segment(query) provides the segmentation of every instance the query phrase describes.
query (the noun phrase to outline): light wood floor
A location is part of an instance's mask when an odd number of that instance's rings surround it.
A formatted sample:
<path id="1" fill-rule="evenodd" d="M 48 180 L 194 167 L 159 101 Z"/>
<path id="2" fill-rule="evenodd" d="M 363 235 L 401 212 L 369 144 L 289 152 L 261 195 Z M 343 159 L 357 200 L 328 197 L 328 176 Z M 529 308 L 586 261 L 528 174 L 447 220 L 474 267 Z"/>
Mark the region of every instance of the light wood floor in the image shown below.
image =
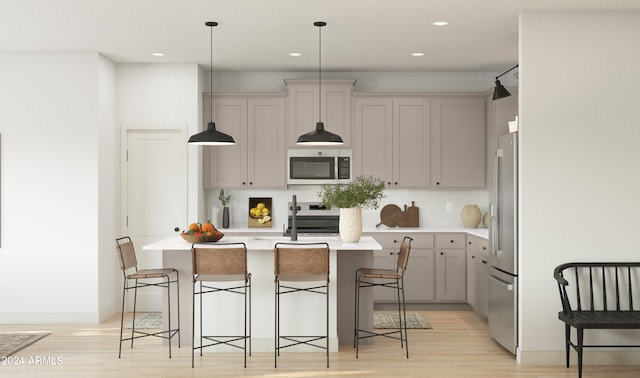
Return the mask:
<path id="1" fill-rule="evenodd" d="M 175 348 L 173 358 L 169 359 L 167 347 L 157 338 L 137 339 L 133 349 L 123 347 L 123 357 L 118 359 L 119 314 L 99 325 L 0 325 L 0 332 L 47 331 L 52 334 L 17 353 L 15 357 L 25 357 L 22 365 L 0 366 L 0 377 L 196 377 L 205 376 L 228 377 L 260 376 L 267 377 L 499 377 L 553 378 L 558 377 L 577 378 L 576 366 L 567 369 L 562 366 L 519 366 L 512 355 L 502 349 L 490 339 L 486 322 L 471 311 L 420 311 L 435 329 L 429 330 L 409 330 L 410 359 L 406 359 L 397 341 L 378 338 L 373 346 L 360 346 L 360 358 L 356 359 L 353 347 L 342 345 L 338 353 L 330 354 L 330 369 L 326 368 L 323 353 L 299 353 L 282 351 L 277 368 L 273 368 L 273 353 L 254 353 L 248 360 L 248 368 L 242 368 L 242 353 L 206 353 L 202 358 L 196 355 L 196 367 L 191 369 L 191 351 L 189 347 Z M 638 366 L 585 366 L 583 377 L 640 377 L 640 362 Z M 45 361 L 55 361 L 56 365 L 30 365 L 27 360 L 45 356 Z"/>

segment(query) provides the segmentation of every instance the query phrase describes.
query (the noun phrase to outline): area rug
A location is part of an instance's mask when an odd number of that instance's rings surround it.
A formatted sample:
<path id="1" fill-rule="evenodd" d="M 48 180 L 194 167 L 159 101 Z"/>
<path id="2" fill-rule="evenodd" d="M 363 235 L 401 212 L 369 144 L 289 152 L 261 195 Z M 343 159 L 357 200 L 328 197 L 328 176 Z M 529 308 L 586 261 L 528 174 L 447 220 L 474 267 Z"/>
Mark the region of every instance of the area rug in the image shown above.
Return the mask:
<path id="1" fill-rule="evenodd" d="M 10 356 L 23 349 L 33 344 L 39 340 L 50 334 L 46 332 L 40 332 L 36 333 L 0 333 L 0 357 L 6 357 Z"/>
<path id="2" fill-rule="evenodd" d="M 136 315 L 135 326 L 136 329 L 162 329 L 162 313 L 145 313 L 144 315 L 138 314 Z M 131 322 L 125 327 L 131 330 Z"/>
<path id="3" fill-rule="evenodd" d="M 374 313 L 374 329 L 395 329 L 399 328 L 400 322 L 399 323 L 398 313 Z M 432 329 L 431 325 L 427 321 L 421 314 L 417 313 L 413 313 L 407 312 L 406 315 L 407 329 Z"/>

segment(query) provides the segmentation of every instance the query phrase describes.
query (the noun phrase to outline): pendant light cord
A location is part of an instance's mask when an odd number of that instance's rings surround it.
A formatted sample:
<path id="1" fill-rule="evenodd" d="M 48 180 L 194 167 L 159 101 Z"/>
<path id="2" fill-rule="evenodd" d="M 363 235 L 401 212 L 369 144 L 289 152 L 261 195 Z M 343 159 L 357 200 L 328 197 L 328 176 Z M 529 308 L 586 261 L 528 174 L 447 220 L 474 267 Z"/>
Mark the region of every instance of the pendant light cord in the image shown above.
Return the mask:
<path id="1" fill-rule="evenodd" d="M 213 122 L 212 114 L 213 104 L 212 92 L 213 84 L 213 80 L 212 76 L 213 72 L 213 26 L 214 25 L 210 26 L 210 89 L 210 122 Z"/>
<path id="2" fill-rule="evenodd" d="M 321 53 L 322 47 L 321 49 L 322 44 L 321 33 L 322 25 L 320 25 L 319 28 L 319 65 L 318 63 L 319 69 L 319 75 L 318 73 L 319 81 L 319 122 L 322 122 L 322 118 L 321 113 L 322 115 L 321 104 L 322 95 L 321 72 Z"/>

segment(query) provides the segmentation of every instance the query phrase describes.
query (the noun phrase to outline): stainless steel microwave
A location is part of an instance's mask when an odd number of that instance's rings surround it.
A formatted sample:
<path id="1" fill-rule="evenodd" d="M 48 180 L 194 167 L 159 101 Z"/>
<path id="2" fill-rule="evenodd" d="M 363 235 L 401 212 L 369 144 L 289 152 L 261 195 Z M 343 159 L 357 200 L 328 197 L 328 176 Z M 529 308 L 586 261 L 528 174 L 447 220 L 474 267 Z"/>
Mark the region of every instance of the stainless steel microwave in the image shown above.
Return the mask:
<path id="1" fill-rule="evenodd" d="M 298 149 L 292 149 L 288 151 L 288 184 L 292 185 L 301 184 L 329 184 L 346 183 L 352 181 L 352 151 L 344 149 L 326 149 L 322 150 Z"/>

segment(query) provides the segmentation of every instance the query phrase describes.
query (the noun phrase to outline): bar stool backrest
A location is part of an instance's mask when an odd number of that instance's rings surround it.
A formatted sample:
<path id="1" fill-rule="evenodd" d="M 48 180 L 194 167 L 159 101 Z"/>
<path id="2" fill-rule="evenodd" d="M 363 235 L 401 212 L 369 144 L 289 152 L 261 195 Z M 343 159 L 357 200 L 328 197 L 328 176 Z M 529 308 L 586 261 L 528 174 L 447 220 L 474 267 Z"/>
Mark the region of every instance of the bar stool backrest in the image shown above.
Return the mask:
<path id="1" fill-rule="evenodd" d="M 406 271 L 408 264 L 409 257 L 411 249 L 411 242 L 413 239 L 409 237 L 405 237 L 401 243 L 397 261 L 397 270 L 398 272 L 402 271 L 402 275 Z"/>
<path id="2" fill-rule="evenodd" d="M 137 272 L 137 261 L 134 247 L 133 243 L 129 237 L 125 237 L 117 240 L 117 249 L 120 266 L 123 273 L 134 267 Z M 122 239 L 127 239 L 128 241 L 120 243 L 119 240 L 124 240 Z"/>
<path id="3" fill-rule="evenodd" d="M 247 249 L 245 243 L 238 243 L 224 247 L 219 246 L 213 247 L 200 247 L 192 246 L 192 264 L 193 274 L 200 275 L 245 275 L 247 272 Z"/>
<path id="4" fill-rule="evenodd" d="M 274 272 L 277 278 L 287 280 L 305 280 L 328 279 L 330 271 L 329 264 L 330 249 L 327 243 L 315 243 L 312 245 L 308 245 L 297 243 L 293 244 L 281 243 L 277 243 L 274 248 Z"/>

